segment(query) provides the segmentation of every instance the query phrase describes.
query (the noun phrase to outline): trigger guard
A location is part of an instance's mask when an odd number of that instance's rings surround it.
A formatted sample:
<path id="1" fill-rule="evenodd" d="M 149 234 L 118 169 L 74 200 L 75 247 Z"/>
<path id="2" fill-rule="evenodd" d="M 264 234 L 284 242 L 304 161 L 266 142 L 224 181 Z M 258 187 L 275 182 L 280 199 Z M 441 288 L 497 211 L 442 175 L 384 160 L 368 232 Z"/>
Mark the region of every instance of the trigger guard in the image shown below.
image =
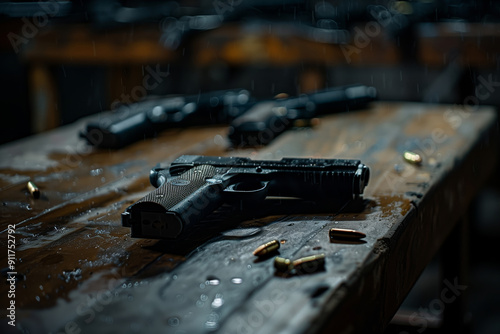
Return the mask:
<path id="1" fill-rule="evenodd" d="M 266 198 L 268 190 L 268 186 L 269 180 L 260 182 L 262 186 L 259 188 L 247 190 L 241 189 L 236 189 L 240 186 L 244 185 L 244 182 L 240 182 L 229 185 L 225 190 L 224 188 L 223 192 L 224 196 L 227 202 L 238 201 L 262 201 Z"/>

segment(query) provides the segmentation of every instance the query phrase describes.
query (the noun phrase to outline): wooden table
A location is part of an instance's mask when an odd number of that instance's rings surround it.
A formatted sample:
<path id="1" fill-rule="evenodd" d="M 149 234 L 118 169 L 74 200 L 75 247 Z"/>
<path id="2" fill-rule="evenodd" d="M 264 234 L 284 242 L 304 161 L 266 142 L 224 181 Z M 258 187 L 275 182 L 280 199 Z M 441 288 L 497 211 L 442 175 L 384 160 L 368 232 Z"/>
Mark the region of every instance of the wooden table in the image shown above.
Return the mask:
<path id="1" fill-rule="evenodd" d="M 160 92 L 151 92 L 149 86 L 158 86 L 156 81 L 146 78 L 151 76 L 145 67 L 149 66 L 156 70 L 160 64 L 164 73 L 171 64 L 176 66 L 168 80 L 175 82 L 165 89 L 177 89 L 186 86 L 196 92 L 204 87 L 192 88 L 210 77 L 210 68 L 240 68 L 251 67 L 276 69 L 281 68 L 299 69 L 297 83 L 301 92 L 309 92 L 326 86 L 326 68 L 348 63 L 354 65 L 368 64 L 383 65 L 396 65 L 400 59 L 396 43 L 382 32 L 370 38 L 370 47 L 361 49 L 356 45 L 349 45 L 351 54 L 347 60 L 339 44 L 322 42 L 303 37 L 292 23 L 276 23 L 272 25 L 255 23 L 226 23 L 220 28 L 204 32 L 185 40 L 179 48 L 174 50 L 165 47 L 161 29 L 165 21 L 155 24 L 132 25 L 110 30 L 97 30 L 86 24 L 59 24 L 42 30 L 22 52 L 22 60 L 29 64 L 29 84 L 33 103 L 31 107 L 32 132 L 37 133 L 57 127 L 61 120 L 61 113 L 71 113 L 71 110 L 61 110 L 60 88 L 52 69 L 59 66 L 99 66 L 105 70 L 108 101 L 102 108 L 109 108 L 117 100 L 124 103 L 128 100 L 135 102 L 145 94 L 156 94 Z M 262 78 L 256 83 L 265 82 L 272 79 Z M 208 86 L 213 85 L 214 78 L 210 78 Z M 340 36 L 348 33 L 340 30 Z M 339 37 L 339 42 L 343 41 L 344 37 Z M 167 90 L 162 93 L 173 93 Z"/>
<path id="2" fill-rule="evenodd" d="M 492 108 L 482 107 L 474 111 L 452 106 L 377 102 L 369 109 L 323 117 L 319 126 L 288 131 L 268 146 L 258 149 L 228 150 L 224 126 L 167 130 L 155 139 L 143 141 L 119 151 L 93 150 L 76 137 L 86 120 L 2 146 L 0 150 L 1 258 L 3 279 L 8 278 L 7 258 L 8 226 L 15 223 L 15 298 L 6 298 L 10 285 L 1 284 L 2 308 L 5 312 L 11 300 L 15 300 L 16 327 L 34 333 L 96 333 L 149 332 L 198 333 L 216 330 L 221 333 L 255 333 L 378 332 L 385 328 L 426 265 L 441 247 L 494 167 L 498 149 L 496 114 Z M 361 212 L 331 211 L 283 214 L 284 204 L 269 215 L 233 216 L 223 230 L 210 225 L 204 234 L 187 242 L 170 242 L 129 238 L 130 230 L 121 226 L 120 214 L 130 205 L 153 189 L 148 180 L 149 169 L 159 162 L 166 164 L 182 154 L 245 156 L 262 159 L 278 159 L 285 156 L 359 159 L 371 168 L 371 179 L 364 196 L 365 206 Z M 281 240 L 280 256 L 293 258 L 320 253 L 326 254 L 325 270 L 303 275 L 275 275 L 272 257 L 258 261 L 252 252 L 258 245 L 273 239 Z M 330 227 L 351 228 L 366 233 L 365 243 L 331 243 L 327 234 Z M 424 159 L 420 167 L 403 161 L 404 150 L 419 151 Z M 25 188 L 29 179 L 40 187 L 41 197 L 35 200 Z M 3 316 L 1 329 L 12 329 Z"/>

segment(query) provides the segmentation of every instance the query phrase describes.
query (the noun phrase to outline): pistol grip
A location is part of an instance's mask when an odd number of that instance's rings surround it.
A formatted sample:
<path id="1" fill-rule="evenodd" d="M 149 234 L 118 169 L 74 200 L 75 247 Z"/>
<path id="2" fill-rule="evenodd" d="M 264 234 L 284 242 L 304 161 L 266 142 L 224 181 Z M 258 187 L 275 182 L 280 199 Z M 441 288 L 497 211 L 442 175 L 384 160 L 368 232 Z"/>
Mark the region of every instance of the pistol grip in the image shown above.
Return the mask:
<path id="1" fill-rule="evenodd" d="M 200 221 L 224 203 L 222 197 L 223 185 L 213 178 L 219 172 L 215 167 L 208 165 L 200 165 L 192 168 L 177 177 L 170 178 L 162 185 L 130 207 L 122 215 L 122 226 L 130 226 L 132 237 L 162 238 L 169 239 L 176 238 L 189 226 Z"/>

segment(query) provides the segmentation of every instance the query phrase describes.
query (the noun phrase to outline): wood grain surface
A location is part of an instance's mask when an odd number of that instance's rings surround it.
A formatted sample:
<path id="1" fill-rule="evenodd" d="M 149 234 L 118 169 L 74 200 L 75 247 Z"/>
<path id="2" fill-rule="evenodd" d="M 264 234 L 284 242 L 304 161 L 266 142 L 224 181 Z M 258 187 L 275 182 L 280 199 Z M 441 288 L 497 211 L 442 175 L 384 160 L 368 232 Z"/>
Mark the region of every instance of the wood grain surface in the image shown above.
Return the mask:
<path id="1" fill-rule="evenodd" d="M 482 184 L 491 173 L 498 150 L 496 114 L 492 108 L 483 107 L 470 110 L 457 106 L 377 102 L 369 109 L 325 116 L 316 127 L 294 129 L 280 136 L 265 148 L 230 149 L 226 140 L 226 126 L 166 130 L 159 137 L 140 142 L 118 151 L 98 150 L 87 146 L 77 135 L 86 120 L 0 147 L 1 249 L 2 275 L 7 279 L 7 227 L 15 223 L 17 281 L 15 301 L 17 330 L 32 333 L 97 333 L 147 332 L 198 333 L 216 331 L 222 333 L 254 333 L 379 332 L 383 330 L 427 264 L 442 244 Z M 182 154 L 241 156 L 262 159 L 278 159 L 285 157 L 357 158 L 370 167 L 371 177 L 361 209 L 318 206 L 308 203 L 275 199 L 243 214 L 226 205 L 210 218 L 205 226 L 187 240 L 167 241 L 131 239 L 129 229 L 121 226 L 120 213 L 153 189 L 148 180 L 150 168 L 159 163 L 166 165 Z M 274 239 L 280 240 L 279 256 L 292 258 L 321 253 L 326 255 L 325 269 L 298 275 L 278 275 L 273 268 L 273 256 L 258 260 L 251 252 L 259 245 Z M 331 242 L 327 231 L 332 227 L 356 229 L 368 235 L 361 243 Z M 404 150 L 419 152 L 424 160 L 420 167 L 403 161 Z M 25 187 L 29 179 L 37 184 L 42 195 L 35 200 Z M 0 291 L 4 313 L 8 304 L 8 284 L 2 284 Z M 13 330 L 2 320 L 2 329 Z"/>

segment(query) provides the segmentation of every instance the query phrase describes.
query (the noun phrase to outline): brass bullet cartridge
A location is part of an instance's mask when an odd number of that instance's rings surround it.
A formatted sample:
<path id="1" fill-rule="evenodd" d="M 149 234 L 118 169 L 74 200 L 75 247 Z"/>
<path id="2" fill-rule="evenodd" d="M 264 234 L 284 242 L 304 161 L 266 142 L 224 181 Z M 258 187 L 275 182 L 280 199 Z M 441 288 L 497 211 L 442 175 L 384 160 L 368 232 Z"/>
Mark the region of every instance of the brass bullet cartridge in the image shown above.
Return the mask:
<path id="1" fill-rule="evenodd" d="M 335 239 L 335 238 L 344 239 L 357 240 L 366 237 L 366 234 L 363 233 L 355 230 L 350 229 L 332 228 L 329 230 L 329 234 L 330 238 Z"/>
<path id="2" fill-rule="evenodd" d="M 284 99 L 289 97 L 290 96 L 286 93 L 280 93 L 276 95 L 275 94 L 274 99 Z"/>
<path id="3" fill-rule="evenodd" d="M 292 267 L 297 271 L 302 272 L 311 273 L 324 268 L 325 260 L 325 254 L 316 254 L 318 255 L 313 255 L 297 259 L 292 262 Z"/>
<path id="4" fill-rule="evenodd" d="M 262 256 L 277 250 L 280 248 L 280 242 L 277 240 L 273 240 L 261 245 L 254 250 L 253 253 L 254 255 L 258 256 Z"/>
<path id="5" fill-rule="evenodd" d="M 296 127 L 311 127 L 318 126 L 320 123 L 320 119 L 318 118 L 313 118 L 309 119 L 298 119 L 294 121 L 293 126 Z"/>
<path id="6" fill-rule="evenodd" d="M 36 199 L 40 197 L 40 192 L 38 187 L 31 181 L 30 180 L 27 184 L 28 191 L 29 191 L 32 196 Z"/>
<path id="7" fill-rule="evenodd" d="M 422 162 L 422 157 L 418 154 L 414 152 L 409 151 L 405 151 L 403 154 L 403 156 L 404 160 L 412 164 L 416 165 L 420 165 Z"/>
<path id="8" fill-rule="evenodd" d="M 277 271 L 284 273 L 291 271 L 293 269 L 293 265 L 291 260 L 286 258 L 278 257 L 277 256 L 274 260 L 274 266 Z"/>

